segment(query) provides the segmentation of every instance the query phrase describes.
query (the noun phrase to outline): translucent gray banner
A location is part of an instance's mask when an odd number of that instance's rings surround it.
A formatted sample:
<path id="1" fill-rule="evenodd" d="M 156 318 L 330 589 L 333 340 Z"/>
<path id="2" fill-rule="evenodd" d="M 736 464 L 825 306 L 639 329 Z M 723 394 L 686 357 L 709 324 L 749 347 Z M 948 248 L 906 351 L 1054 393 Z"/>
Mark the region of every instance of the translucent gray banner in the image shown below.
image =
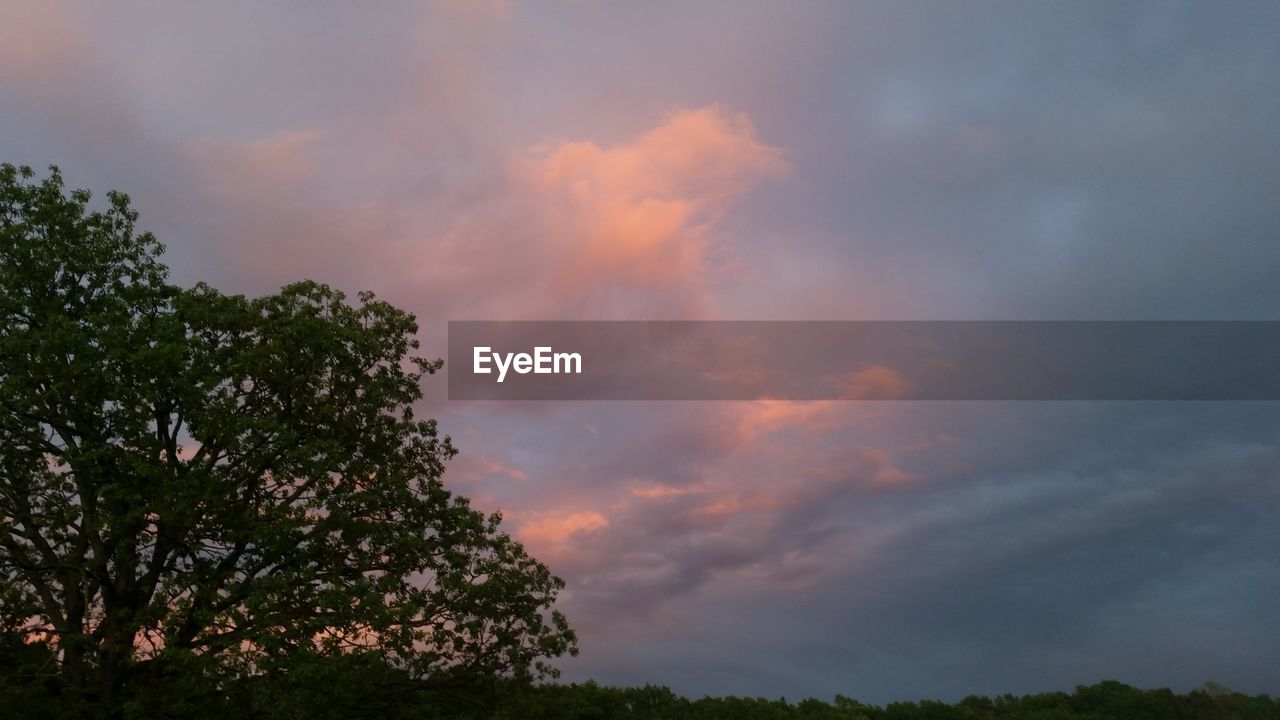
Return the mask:
<path id="1" fill-rule="evenodd" d="M 1280 321 L 863 322 L 849 321 L 451 321 L 448 330 L 448 384 L 450 400 L 1064 400 L 1280 400 Z"/>

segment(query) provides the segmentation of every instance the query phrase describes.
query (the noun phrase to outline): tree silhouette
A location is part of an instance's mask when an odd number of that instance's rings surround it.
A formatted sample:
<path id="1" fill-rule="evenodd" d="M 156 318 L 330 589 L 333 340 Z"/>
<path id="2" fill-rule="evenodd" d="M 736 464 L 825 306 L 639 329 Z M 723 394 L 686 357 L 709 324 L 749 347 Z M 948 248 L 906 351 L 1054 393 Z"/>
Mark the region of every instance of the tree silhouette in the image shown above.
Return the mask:
<path id="1" fill-rule="evenodd" d="M 27 167 L 2 166 L 0 179 L 0 630 L 34 658 L 50 657 L 59 688 L 100 717 L 118 716 L 140 689 L 179 681 L 217 693 L 235 678 L 264 676 L 306 666 L 306 658 L 368 656 L 411 677 L 456 675 L 531 677 L 554 672 L 543 660 L 576 650 L 574 633 L 551 605 L 563 583 L 499 529 L 499 517 L 482 515 L 443 487 L 440 475 L 455 450 L 433 421 L 413 417 L 421 379 L 441 366 L 416 357 L 415 318 L 365 293 L 354 304 L 324 285 L 303 281 L 260 299 L 224 295 L 203 284 L 187 290 L 169 284 L 158 241 L 134 230 L 137 217 L 124 194 L 108 193 L 106 209 L 91 212 L 86 190 L 66 191 L 56 167 L 41 181 Z"/>

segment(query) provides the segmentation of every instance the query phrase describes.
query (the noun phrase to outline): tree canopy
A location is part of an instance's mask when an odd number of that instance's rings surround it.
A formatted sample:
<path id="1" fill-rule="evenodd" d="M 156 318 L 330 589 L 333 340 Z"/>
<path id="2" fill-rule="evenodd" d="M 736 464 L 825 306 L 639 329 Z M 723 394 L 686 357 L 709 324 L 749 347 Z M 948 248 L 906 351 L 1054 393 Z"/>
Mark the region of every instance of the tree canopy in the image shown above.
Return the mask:
<path id="1" fill-rule="evenodd" d="M 417 357 L 415 317 L 364 292 L 353 302 L 325 285 L 302 281 L 259 299 L 171 285 L 156 238 L 135 230 L 137 216 L 126 195 L 108 192 L 104 208 L 92 210 L 87 190 L 67 191 L 56 167 L 41 180 L 28 167 L 3 166 L 0 179 L 0 632 L 67 694 L 103 717 L 119 716 L 142 688 L 182 680 L 216 692 L 232 679 L 288 672 L 313 659 L 369 657 L 407 677 L 474 676 L 530 678 L 554 673 L 545 660 L 576 651 L 574 633 L 552 605 L 564 583 L 501 530 L 498 515 L 483 515 L 442 485 L 442 474 L 455 449 L 433 420 L 414 417 L 422 380 L 442 364 Z"/>

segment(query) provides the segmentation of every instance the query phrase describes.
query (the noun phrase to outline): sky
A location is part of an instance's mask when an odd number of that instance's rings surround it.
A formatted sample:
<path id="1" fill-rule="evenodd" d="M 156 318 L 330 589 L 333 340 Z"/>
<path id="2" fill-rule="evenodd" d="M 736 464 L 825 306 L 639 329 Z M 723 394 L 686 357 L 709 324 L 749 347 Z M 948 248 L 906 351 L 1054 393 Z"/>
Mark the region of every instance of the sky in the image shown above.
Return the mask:
<path id="1" fill-rule="evenodd" d="M 0 161 L 61 167 L 71 186 L 129 192 L 145 226 L 165 243 L 174 281 L 257 295 L 307 277 L 353 293 L 367 288 L 418 316 L 426 355 L 444 357 L 446 321 L 532 319 L 973 320 L 1280 319 L 1280 4 L 1243 2 L 797 2 L 456 2 L 436 3 L 126 3 L 7 2 L 0 6 Z M 682 693 L 831 698 L 837 692 L 871 702 L 1058 690 L 1106 679 L 1183 691 L 1213 680 L 1244 692 L 1280 694 L 1280 521 L 1280 404 L 1256 402 L 964 402 L 449 403 L 440 377 L 427 380 L 423 405 L 461 449 L 445 484 L 505 517 L 504 526 L 568 582 L 560 604 L 580 634 L 581 657 L 559 661 L 566 680 L 665 684 Z"/>

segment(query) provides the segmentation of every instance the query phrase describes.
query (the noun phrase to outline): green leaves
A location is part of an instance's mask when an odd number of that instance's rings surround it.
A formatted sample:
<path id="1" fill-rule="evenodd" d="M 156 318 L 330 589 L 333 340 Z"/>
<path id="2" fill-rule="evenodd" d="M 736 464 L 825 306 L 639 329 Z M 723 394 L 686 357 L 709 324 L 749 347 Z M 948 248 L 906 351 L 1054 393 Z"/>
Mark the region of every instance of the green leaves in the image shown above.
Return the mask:
<path id="1" fill-rule="evenodd" d="M 0 574 L 9 590 L 0 594 L 2 628 L 56 648 L 68 684 L 109 704 L 134 679 L 176 669 L 216 676 L 261 672 L 299 658 L 360 652 L 419 676 L 447 671 L 527 677 L 552 672 L 539 659 L 576 651 L 573 631 L 550 607 L 563 583 L 484 516 L 442 486 L 445 463 L 457 452 L 432 420 L 416 420 L 411 406 L 421 398 L 420 381 L 441 365 L 415 356 L 415 319 L 366 292 L 352 303 L 340 292 L 313 282 L 297 282 L 268 297 L 226 296 L 203 284 L 187 290 L 169 285 L 156 240 L 133 230 L 137 217 L 123 194 L 108 194 L 106 210 L 91 212 L 86 191 L 65 192 L 57 170 L 38 183 L 29 168 L 0 167 Z"/>

